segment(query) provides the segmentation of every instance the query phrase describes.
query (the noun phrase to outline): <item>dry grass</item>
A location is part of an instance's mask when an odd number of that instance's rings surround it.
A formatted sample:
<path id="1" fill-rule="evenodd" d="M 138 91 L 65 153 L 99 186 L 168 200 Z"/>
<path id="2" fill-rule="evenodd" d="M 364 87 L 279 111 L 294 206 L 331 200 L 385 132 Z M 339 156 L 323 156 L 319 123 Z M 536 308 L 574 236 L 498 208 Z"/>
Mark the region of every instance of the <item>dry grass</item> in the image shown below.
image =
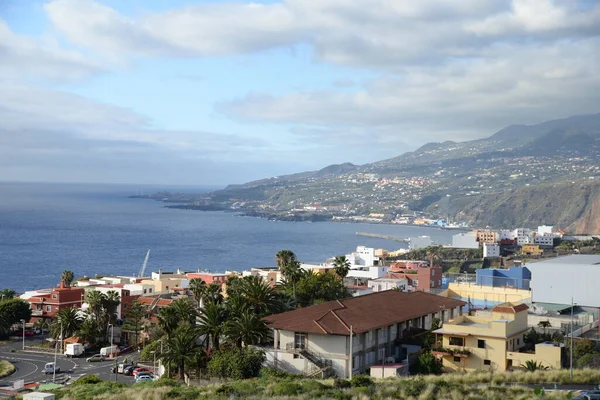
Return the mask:
<path id="1" fill-rule="evenodd" d="M 7 361 L 3 360 L 1 361 L 0 362 L 0 378 L 7 376 L 15 372 L 16 368 L 15 369 L 14 365 Z"/>

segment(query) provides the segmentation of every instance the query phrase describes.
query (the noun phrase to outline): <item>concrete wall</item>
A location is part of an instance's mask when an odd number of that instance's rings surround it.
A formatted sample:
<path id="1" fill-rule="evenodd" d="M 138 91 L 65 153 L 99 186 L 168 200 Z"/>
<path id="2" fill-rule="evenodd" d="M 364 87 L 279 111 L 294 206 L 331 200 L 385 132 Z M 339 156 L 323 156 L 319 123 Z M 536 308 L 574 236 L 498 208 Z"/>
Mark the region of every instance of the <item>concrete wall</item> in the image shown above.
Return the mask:
<path id="1" fill-rule="evenodd" d="M 497 287 L 485 286 L 469 283 L 454 283 L 449 283 L 447 292 L 448 296 L 453 297 L 468 298 L 480 300 L 486 300 L 492 302 L 522 302 L 531 298 L 532 292 L 515 288 Z"/>

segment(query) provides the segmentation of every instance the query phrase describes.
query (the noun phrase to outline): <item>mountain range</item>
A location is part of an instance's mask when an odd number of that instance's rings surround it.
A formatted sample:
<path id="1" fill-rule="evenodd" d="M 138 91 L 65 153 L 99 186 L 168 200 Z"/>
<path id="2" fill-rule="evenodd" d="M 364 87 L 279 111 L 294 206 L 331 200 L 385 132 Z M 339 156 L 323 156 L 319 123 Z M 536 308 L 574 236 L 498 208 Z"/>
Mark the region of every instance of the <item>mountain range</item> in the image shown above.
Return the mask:
<path id="1" fill-rule="evenodd" d="M 532 125 L 510 125 L 487 138 L 461 142 L 447 141 L 439 143 L 428 143 L 416 150 L 389 159 L 362 165 L 347 163 L 328 166 L 320 170 L 268 178 L 239 185 L 231 185 L 210 195 L 211 200 L 248 210 L 258 210 L 275 216 L 318 209 L 334 216 L 351 217 L 384 214 L 386 219 L 393 220 L 405 215 L 422 215 L 441 218 L 476 226 L 510 227 L 549 224 L 578 233 L 600 233 L 600 114 L 574 116 Z"/>

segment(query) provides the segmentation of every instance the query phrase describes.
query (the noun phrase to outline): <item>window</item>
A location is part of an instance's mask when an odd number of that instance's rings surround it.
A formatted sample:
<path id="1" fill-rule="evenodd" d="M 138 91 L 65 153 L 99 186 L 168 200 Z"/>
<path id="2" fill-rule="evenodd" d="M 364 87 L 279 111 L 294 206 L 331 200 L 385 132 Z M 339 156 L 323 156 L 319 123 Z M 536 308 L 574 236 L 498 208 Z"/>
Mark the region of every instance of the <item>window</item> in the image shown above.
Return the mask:
<path id="1" fill-rule="evenodd" d="M 460 337 L 450 337 L 449 342 L 450 345 L 455 346 L 464 346 L 464 338 Z"/>
<path id="2" fill-rule="evenodd" d="M 143 292 L 145 295 L 147 293 L 147 289 L 144 289 Z"/>
<path id="3" fill-rule="evenodd" d="M 461 357 L 459 357 L 455 356 L 453 359 L 454 362 L 461 362 Z"/>
<path id="4" fill-rule="evenodd" d="M 46 308 L 46 312 L 50 312 L 51 310 L 51 306 L 47 305 Z"/>
<path id="5" fill-rule="evenodd" d="M 518 346 L 520 344 L 520 340 L 521 339 L 517 338 L 517 342 L 516 342 Z"/>
<path id="6" fill-rule="evenodd" d="M 486 348 L 485 340 L 478 340 L 478 348 L 482 348 L 482 349 Z"/>
<path id="7" fill-rule="evenodd" d="M 491 365 L 491 361 L 486 359 L 484 361 L 484 365 L 488 365 L 487 366 Z"/>
<path id="8" fill-rule="evenodd" d="M 58 298 L 57 294 L 53 294 L 52 297 L 53 299 L 57 299 Z"/>
<path id="9" fill-rule="evenodd" d="M 302 332 L 295 332 L 294 337 L 294 347 L 297 349 L 304 349 L 306 345 L 306 333 Z"/>

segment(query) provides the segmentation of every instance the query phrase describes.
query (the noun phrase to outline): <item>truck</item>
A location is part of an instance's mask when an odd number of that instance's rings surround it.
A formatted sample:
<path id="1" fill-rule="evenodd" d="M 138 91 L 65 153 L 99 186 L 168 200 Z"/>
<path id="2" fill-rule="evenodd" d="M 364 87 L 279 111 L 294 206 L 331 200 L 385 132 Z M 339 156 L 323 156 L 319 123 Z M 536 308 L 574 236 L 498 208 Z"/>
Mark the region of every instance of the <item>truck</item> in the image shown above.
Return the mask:
<path id="1" fill-rule="evenodd" d="M 118 351 L 119 351 L 118 346 L 114 345 L 113 346 L 105 347 L 100 349 L 100 354 L 107 357 L 111 355 L 112 354 L 117 355 Z"/>
<path id="2" fill-rule="evenodd" d="M 70 343 L 66 345 L 66 349 L 65 350 L 64 355 L 68 357 L 76 357 L 80 356 L 84 353 L 84 349 L 82 344 L 78 343 Z"/>

